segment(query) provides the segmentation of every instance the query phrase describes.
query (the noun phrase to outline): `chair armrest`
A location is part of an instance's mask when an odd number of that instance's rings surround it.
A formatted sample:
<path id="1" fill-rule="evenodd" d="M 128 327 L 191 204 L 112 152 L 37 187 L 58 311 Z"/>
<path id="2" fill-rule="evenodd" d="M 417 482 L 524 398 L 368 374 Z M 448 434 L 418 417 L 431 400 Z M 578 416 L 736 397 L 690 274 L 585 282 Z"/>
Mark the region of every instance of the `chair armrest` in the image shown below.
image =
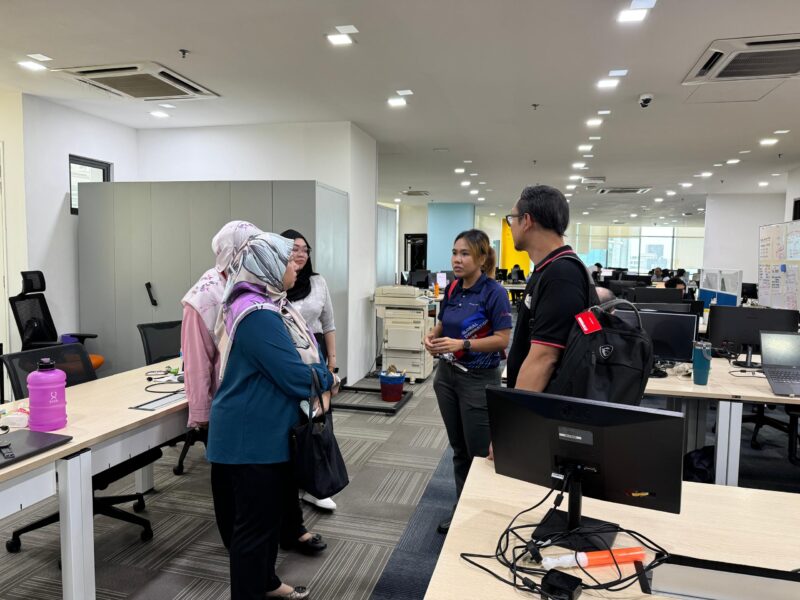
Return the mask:
<path id="1" fill-rule="evenodd" d="M 25 347 L 30 350 L 31 349 L 45 348 L 50 347 L 62 345 L 62 341 L 51 341 L 47 342 L 28 342 Z"/>
<path id="2" fill-rule="evenodd" d="M 76 333 L 66 333 L 61 335 L 63 335 L 72 337 L 77 339 L 79 343 L 84 344 L 86 339 L 93 339 L 98 337 L 98 334 Z"/>

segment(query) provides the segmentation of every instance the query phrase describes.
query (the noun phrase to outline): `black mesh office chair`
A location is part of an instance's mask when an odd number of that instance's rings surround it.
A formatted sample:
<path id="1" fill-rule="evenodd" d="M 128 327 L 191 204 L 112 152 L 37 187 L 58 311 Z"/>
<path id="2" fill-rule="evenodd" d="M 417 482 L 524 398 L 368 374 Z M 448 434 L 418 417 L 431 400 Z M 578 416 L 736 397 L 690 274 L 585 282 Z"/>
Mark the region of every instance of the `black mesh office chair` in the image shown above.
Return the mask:
<path id="1" fill-rule="evenodd" d="M 9 298 L 11 308 L 22 342 L 22 351 L 57 345 L 61 342 L 43 292 L 46 288 L 45 278 L 41 271 L 22 271 L 22 291 L 17 295 Z M 97 334 L 75 333 L 63 334 L 72 338 L 83 344 L 87 338 L 97 338 Z M 101 355 L 91 354 L 90 359 L 95 370 L 104 363 L 104 359 Z"/>
<path id="2" fill-rule="evenodd" d="M 146 363 L 148 365 L 178 357 L 181 349 L 181 320 L 143 324 L 136 325 L 142 340 Z"/>
<path id="3" fill-rule="evenodd" d="M 8 354 L 0 357 L 8 372 L 14 397 L 19 400 L 28 396 L 27 375 L 32 371 L 36 370 L 39 359 L 48 357 L 54 360 L 57 367 L 67 373 L 67 387 L 97 379 L 86 349 L 80 343 L 73 343 Z M 138 493 L 118 496 L 93 497 L 93 512 L 124 521 L 142 527 L 141 540 L 146 541 L 153 537 L 150 521 L 117 508 L 115 505 L 135 501 L 133 509 L 136 513 L 145 509 L 144 495 Z M 161 449 L 153 449 L 132 458 L 92 477 L 92 491 L 104 490 L 111 484 L 158 460 L 162 455 Z M 12 536 L 6 543 L 6 549 L 12 553 L 20 552 L 21 546 L 21 535 L 59 521 L 59 512 L 56 512 L 12 532 Z"/>
<path id="4" fill-rule="evenodd" d="M 163 322 L 137 325 L 142 339 L 146 361 L 148 365 L 178 357 L 180 353 L 181 343 L 181 321 Z M 197 442 L 201 442 L 205 445 L 207 441 L 207 429 L 193 428 L 184 435 L 184 443 L 177 463 L 173 470 L 174 475 L 181 475 L 184 471 L 184 462 L 190 447 Z"/>

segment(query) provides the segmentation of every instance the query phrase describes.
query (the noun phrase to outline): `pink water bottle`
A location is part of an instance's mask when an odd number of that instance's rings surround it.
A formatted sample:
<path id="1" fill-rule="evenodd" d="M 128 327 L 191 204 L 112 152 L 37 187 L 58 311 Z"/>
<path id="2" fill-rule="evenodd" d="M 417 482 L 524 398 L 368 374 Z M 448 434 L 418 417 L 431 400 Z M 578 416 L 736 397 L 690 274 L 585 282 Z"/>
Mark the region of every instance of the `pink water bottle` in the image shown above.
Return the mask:
<path id="1" fill-rule="evenodd" d="M 66 386 L 66 374 L 61 369 L 56 369 L 54 361 L 49 358 L 42 358 L 38 363 L 38 370 L 28 374 L 27 381 L 29 393 L 29 428 L 33 431 L 50 431 L 64 428 L 67 423 L 65 390 Z"/>

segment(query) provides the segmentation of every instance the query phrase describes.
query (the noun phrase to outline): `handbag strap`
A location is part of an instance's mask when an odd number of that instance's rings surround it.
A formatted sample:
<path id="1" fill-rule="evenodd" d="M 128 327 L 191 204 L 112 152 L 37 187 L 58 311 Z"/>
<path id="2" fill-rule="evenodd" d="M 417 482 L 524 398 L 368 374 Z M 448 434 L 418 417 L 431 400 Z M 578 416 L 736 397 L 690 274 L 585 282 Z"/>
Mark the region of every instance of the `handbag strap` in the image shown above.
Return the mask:
<path id="1" fill-rule="evenodd" d="M 321 386 L 317 372 L 313 368 L 309 367 L 312 378 L 312 386 L 311 384 L 312 394 L 310 398 L 311 400 L 316 396 L 319 400 L 321 410 L 324 415 L 324 404 L 322 396 Z M 308 402 L 308 421 L 311 422 L 313 418 L 312 402 Z"/>

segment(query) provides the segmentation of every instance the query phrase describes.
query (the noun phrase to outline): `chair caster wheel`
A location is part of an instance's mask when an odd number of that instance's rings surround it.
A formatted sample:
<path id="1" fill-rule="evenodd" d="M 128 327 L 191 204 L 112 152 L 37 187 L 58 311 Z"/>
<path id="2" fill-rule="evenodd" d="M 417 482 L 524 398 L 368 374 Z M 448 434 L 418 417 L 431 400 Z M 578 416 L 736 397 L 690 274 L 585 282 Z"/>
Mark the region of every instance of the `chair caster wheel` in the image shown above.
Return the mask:
<path id="1" fill-rule="evenodd" d="M 6 543 L 6 548 L 9 553 L 18 553 L 21 548 L 21 540 L 18 538 L 11 538 Z"/>
<path id="2" fill-rule="evenodd" d="M 137 502 L 133 504 L 133 510 L 135 513 L 139 513 L 145 510 L 146 506 L 143 500 L 138 500 Z"/>
<path id="3" fill-rule="evenodd" d="M 143 541 L 148 541 L 152 539 L 153 537 L 153 533 L 152 529 L 147 529 L 143 530 L 139 538 Z"/>
<path id="4" fill-rule="evenodd" d="M 174 467 L 173 466 L 173 471 L 174 475 L 179 476 L 183 474 L 184 472 L 184 468 L 182 465 L 178 465 Z"/>

